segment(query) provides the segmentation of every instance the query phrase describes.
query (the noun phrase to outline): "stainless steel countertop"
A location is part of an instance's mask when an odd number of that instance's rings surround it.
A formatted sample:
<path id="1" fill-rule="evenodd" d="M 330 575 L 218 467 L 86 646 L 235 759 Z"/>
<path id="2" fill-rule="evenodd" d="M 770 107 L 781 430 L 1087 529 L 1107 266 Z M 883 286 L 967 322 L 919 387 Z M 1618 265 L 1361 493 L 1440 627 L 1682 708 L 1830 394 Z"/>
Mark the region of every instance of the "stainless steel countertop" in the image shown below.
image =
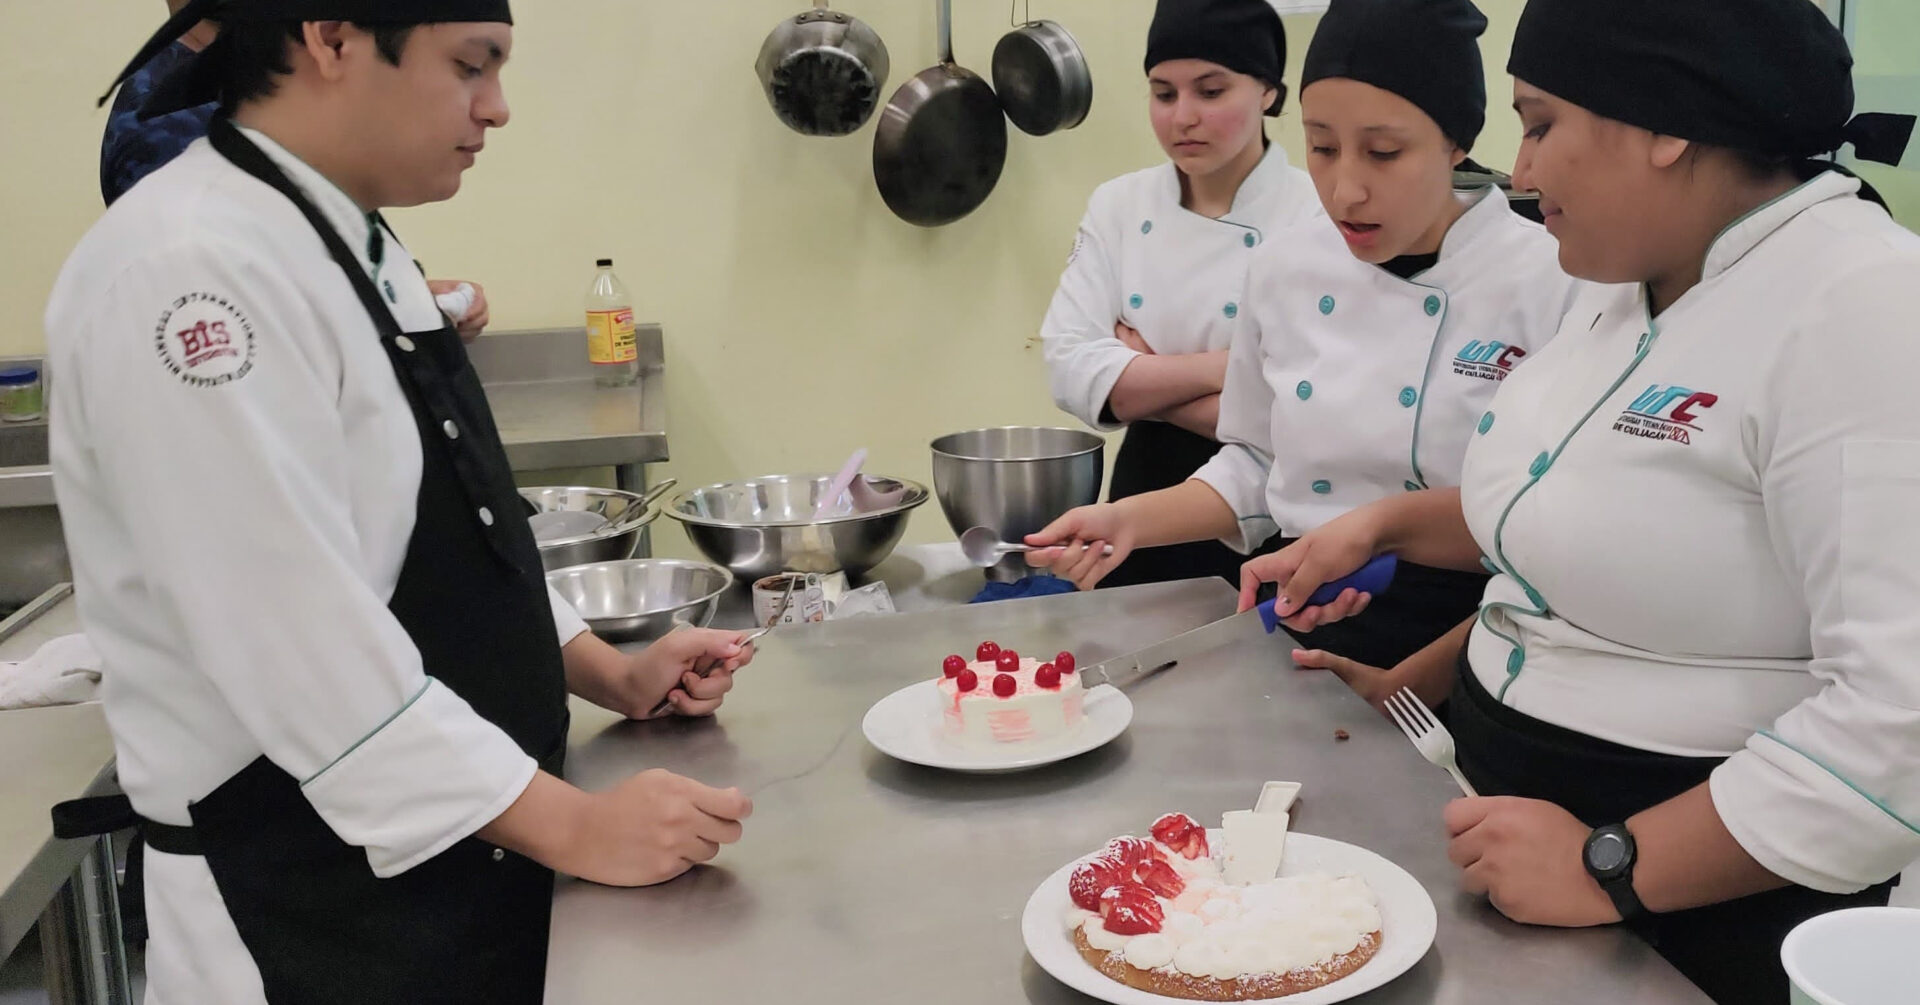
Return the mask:
<path id="1" fill-rule="evenodd" d="M 0 960 L 11 953 L 91 848 L 92 840 L 57 840 L 52 837 L 50 806 L 69 799 L 115 791 L 112 775 L 113 747 L 99 704 L 90 704 L 0 712 L 0 788 Z M 70 596 L 0 643 L 0 661 L 19 661 L 31 655 L 46 640 L 79 631 L 77 610 Z"/>
<path id="2" fill-rule="evenodd" d="M 637 384 L 623 388 L 596 387 L 585 351 L 583 330 L 567 329 L 509 332 L 484 336 L 469 346 L 469 355 L 480 376 L 512 469 L 517 471 L 640 464 L 668 460 L 663 333 L 658 325 L 642 325 L 635 330 L 641 370 Z"/>
<path id="3" fill-rule="evenodd" d="M 1135 689 L 1135 722 L 1119 740 L 1080 758 L 1014 776 L 964 776 L 895 762 L 867 746 L 858 724 L 873 701 L 935 672 L 940 657 L 988 638 L 1035 652 L 1069 648 L 1088 661 L 1118 654 L 1232 612 L 1234 592 L 1219 581 L 1195 581 L 798 626 L 773 632 L 716 720 L 632 723 L 576 700 L 568 775 L 589 788 L 603 788 L 640 769 L 661 767 L 750 792 L 757 804 L 744 839 L 709 865 L 661 886 L 627 891 L 562 879 L 556 893 L 547 986 L 549 1003 L 768 1002 L 1070 1003 L 1090 1001 L 1043 973 L 1024 953 L 1018 918 L 1035 885 L 1058 867 L 1120 833 L 1139 833 L 1160 813 L 1179 808 L 1205 821 L 1250 804 L 1263 780 L 1286 777 L 1306 785 L 1295 821 L 1300 831 L 1356 842 L 1397 862 L 1426 885 L 1440 911 L 1437 944 L 1411 972 L 1361 1000 L 1378 1003 L 1519 1001 L 1700 1002 L 1705 998 L 1635 937 L 1616 929 L 1570 931 L 1520 927 L 1457 889 L 1456 870 L 1446 859 L 1440 809 L 1456 794 L 1448 779 L 1333 676 L 1286 669 L 1284 638 L 1257 638 L 1195 658 Z M 983 580 L 936 570 L 920 583 L 892 585 L 897 601 L 965 599 Z M 941 563 L 906 554 L 895 560 L 926 569 Z"/>

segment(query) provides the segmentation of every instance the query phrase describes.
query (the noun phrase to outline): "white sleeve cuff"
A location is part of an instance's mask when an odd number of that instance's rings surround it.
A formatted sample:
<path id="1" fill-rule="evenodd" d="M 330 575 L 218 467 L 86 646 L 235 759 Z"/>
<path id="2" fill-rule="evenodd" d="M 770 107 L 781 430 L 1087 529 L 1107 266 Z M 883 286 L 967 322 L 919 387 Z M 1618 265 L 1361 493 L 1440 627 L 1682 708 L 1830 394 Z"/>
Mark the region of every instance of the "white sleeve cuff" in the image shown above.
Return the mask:
<path id="1" fill-rule="evenodd" d="M 1108 432 L 1124 428 L 1124 423 L 1105 421 L 1104 416 L 1112 390 L 1124 371 L 1139 355 L 1114 338 L 1083 343 L 1060 351 L 1053 361 L 1052 372 L 1053 394 L 1057 405 L 1096 431 Z"/>
<path id="2" fill-rule="evenodd" d="M 342 840 L 365 849 L 371 869 L 381 878 L 395 876 L 433 857 L 498 817 L 521 795 L 536 773 L 538 764 L 498 727 L 479 716 L 461 697 L 431 677 L 424 689 L 381 727 L 358 742 L 331 765 L 301 784 L 307 799 Z"/>
<path id="3" fill-rule="evenodd" d="M 1709 784 L 1714 806 L 1730 832 L 1748 853 L 1766 869 L 1796 884 L 1829 893 L 1850 893 L 1889 879 L 1920 858 L 1920 833 L 1816 762 L 1766 735 L 1755 735 L 1746 746 L 1713 771 Z"/>
<path id="4" fill-rule="evenodd" d="M 589 626 L 573 607 L 550 586 L 547 587 L 548 593 L 559 644 L 563 647 L 580 635 L 589 631 Z"/>
<path id="5" fill-rule="evenodd" d="M 1191 476 L 1213 488 L 1234 512 L 1238 524 L 1236 536 L 1220 538 L 1223 544 L 1241 554 L 1248 554 L 1278 531 L 1278 527 L 1267 512 L 1265 490 L 1270 466 L 1254 451 L 1244 445 L 1228 443 Z"/>

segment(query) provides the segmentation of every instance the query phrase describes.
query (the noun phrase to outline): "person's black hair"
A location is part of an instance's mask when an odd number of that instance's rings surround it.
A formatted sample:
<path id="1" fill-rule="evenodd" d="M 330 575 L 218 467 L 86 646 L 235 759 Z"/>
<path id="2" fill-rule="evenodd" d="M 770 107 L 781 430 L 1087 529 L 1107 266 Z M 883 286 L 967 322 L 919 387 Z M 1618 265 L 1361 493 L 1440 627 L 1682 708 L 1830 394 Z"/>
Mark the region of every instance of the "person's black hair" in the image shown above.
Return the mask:
<path id="1" fill-rule="evenodd" d="M 221 68 L 220 103 L 223 110 L 231 112 L 247 101 L 271 96 L 278 87 L 278 77 L 292 73 L 289 47 L 304 43 L 304 22 L 238 23 L 224 26 L 209 49 Z M 376 25 L 365 28 L 372 36 L 378 53 L 389 64 L 398 66 L 415 25 Z"/>

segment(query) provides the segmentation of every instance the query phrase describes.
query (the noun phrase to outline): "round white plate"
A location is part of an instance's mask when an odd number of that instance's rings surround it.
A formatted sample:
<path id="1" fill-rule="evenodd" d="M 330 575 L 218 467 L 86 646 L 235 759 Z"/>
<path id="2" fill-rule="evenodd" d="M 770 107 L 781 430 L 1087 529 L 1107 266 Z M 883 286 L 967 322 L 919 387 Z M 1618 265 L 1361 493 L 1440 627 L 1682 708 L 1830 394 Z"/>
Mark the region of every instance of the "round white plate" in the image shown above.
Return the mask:
<path id="1" fill-rule="evenodd" d="M 1423 886 L 1405 870 L 1371 851 L 1344 842 L 1300 833 L 1289 833 L 1280 875 L 1289 876 L 1317 871 L 1362 877 L 1374 891 L 1382 918 L 1381 945 L 1375 956 L 1354 973 L 1324 986 L 1269 1001 L 1292 1005 L 1325 1005 L 1346 1000 L 1383 985 L 1410 969 L 1431 947 L 1437 928 L 1436 908 Z M 1072 903 L 1067 888 L 1072 869 L 1088 855 L 1060 868 L 1040 884 L 1027 903 L 1021 923 L 1027 951 L 1044 970 L 1072 988 L 1114 1005 L 1187 1005 L 1186 1000 L 1139 991 L 1106 976 L 1082 959 L 1064 922 Z M 1209 844 L 1217 848 L 1224 837 L 1218 828 L 1208 830 Z"/>
<path id="2" fill-rule="evenodd" d="M 958 772 L 993 773 L 1025 770 L 1071 758 L 1105 745 L 1126 730 L 1133 716 L 1133 704 L 1125 694 L 1103 684 L 1085 694 L 1085 719 L 1080 729 L 1061 739 L 1037 746 L 1022 745 L 1005 749 L 978 749 L 957 744 L 944 735 L 937 680 L 924 680 L 896 691 L 873 705 L 863 719 L 863 732 L 870 743 L 884 754 L 911 763 Z"/>

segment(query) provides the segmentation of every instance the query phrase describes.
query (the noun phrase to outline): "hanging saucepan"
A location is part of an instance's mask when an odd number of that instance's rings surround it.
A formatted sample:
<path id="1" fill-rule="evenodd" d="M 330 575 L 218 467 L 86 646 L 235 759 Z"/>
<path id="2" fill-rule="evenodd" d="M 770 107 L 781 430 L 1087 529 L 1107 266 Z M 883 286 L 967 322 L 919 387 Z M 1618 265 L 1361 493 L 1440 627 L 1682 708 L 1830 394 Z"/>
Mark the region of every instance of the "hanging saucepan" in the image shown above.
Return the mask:
<path id="1" fill-rule="evenodd" d="M 1030 18 L 1001 39 L 995 49 L 992 62 L 993 85 L 1008 118 L 1021 130 L 1036 137 L 1079 125 L 1088 115 L 1094 91 L 1088 62 L 1074 38 L 1058 23 L 1047 20 L 1034 21 Z"/>
<path id="2" fill-rule="evenodd" d="M 873 155 L 876 182 L 885 203 L 899 218 L 923 227 L 941 226 L 962 218 L 983 203 L 1001 176 L 1007 148 L 1006 120 L 991 86 L 980 76 L 955 64 L 952 53 L 950 0 L 935 0 L 940 62 L 903 84 L 880 114 Z"/>
<path id="3" fill-rule="evenodd" d="M 760 81 L 777 116 L 790 127 L 805 135 L 842 136 L 858 130 L 875 111 L 891 67 L 884 43 L 872 28 L 850 15 L 829 10 L 825 0 L 816 0 L 815 8 L 780 22 L 765 41 L 755 65 Z"/>

